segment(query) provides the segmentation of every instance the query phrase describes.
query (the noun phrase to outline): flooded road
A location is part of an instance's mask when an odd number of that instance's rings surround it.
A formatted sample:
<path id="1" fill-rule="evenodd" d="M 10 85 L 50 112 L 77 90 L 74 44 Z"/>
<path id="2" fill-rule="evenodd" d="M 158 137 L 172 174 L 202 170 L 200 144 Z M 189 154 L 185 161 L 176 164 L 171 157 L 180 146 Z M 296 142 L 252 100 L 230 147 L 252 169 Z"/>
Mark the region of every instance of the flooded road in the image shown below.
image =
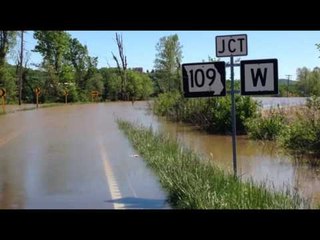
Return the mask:
<path id="1" fill-rule="evenodd" d="M 249 140 L 247 136 L 237 136 L 237 151 L 238 173 L 243 179 L 252 179 L 258 182 L 265 182 L 276 189 L 288 188 L 291 190 L 297 190 L 300 195 L 309 199 L 314 206 L 320 204 L 320 169 L 310 167 L 306 165 L 297 164 L 293 157 L 284 152 L 272 142 L 266 142 Z M 152 126 L 153 128 L 166 133 L 177 139 L 183 144 L 195 150 L 200 154 L 206 157 L 211 158 L 214 163 L 220 167 L 232 173 L 232 143 L 231 136 L 217 135 L 209 135 L 204 132 L 198 130 L 194 127 L 181 123 L 176 123 L 168 121 L 164 118 L 155 117 L 152 113 L 147 113 L 146 107 L 140 106 L 135 106 L 135 108 L 142 113 L 140 117 L 136 119 L 124 115 L 120 116 L 129 120 L 138 122 L 148 127 Z M 297 101 L 306 101 L 301 99 Z"/>
<path id="2" fill-rule="evenodd" d="M 306 102 L 307 97 L 252 97 L 263 105 L 262 106 L 262 107 L 267 109 L 271 107 L 275 107 L 279 106 L 281 107 L 294 106 L 304 105 Z"/>
<path id="3" fill-rule="evenodd" d="M 109 103 L 105 104 L 89 104 L 57 107 L 19 112 L 0 116 L 0 208 L 36 209 L 40 208 L 49 209 L 82 209 L 87 208 L 96 209 L 156 208 L 168 208 L 166 201 L 166 196 L 152 172 L 147 168 L 143 160 L 136 156 L 127 139 L 118 129 L 114 120 L 117 112 L 127 113 L 133 118 L 138 111 L 132 111 L 132 104 Z"/>
<path id="4" fill-rule="evenodd" d="M 133 107 L 130 103 L 107 103 L 65 106 L 22 112 L 0 116 L 0 208 L 124 208 L 169 208 L 165 203 L 166 196 L 156 178 L 141 158 L 135 156 L 136 152 L 132 148 L 124 135 L 118 128 L 114 120 L 118 118 L 138 123 L 165 132 L 204 156 L 212 158 L 213 162 L 227 171 L 232 171 L 232 157 L 231 136 L 209 135 L 185 124 L 169 122 L 150 113 L 146 102 L 136 102 Z M 256 181 L 267 181 L 276 188 L 288 187 L 297 190 L 302 196 L 311 198 L 314 204 L 320 204 L 320 174 L 319 169 L 313 169 L 305 165 L 298 165 L 284 153 L 272 143 L 252 141 L 243 136 L 237 136 L 238 173 L 245 179 L 252 178 Z"/>

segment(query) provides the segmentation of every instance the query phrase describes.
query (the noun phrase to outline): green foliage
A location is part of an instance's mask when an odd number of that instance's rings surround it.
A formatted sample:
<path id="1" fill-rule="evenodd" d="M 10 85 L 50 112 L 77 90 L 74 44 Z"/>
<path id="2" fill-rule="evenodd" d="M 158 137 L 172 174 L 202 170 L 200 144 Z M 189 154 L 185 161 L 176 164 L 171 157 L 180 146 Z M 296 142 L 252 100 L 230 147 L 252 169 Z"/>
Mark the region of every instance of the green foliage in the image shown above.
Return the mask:
<path id="1" fill-rule="evenodd" d="M 34 31 L 34 37 L 37 41 L 37 45 L 33 51 L 39 53 L 43 56 L 44 64 L 52 65 L 56 74 L 60 74 L 62 63 L 66 56 L 70 47 L 70 38 L 71 40 L 70 34 L 64 31 Z"/>
<path id="2" fill-rule="evenodd" d="M 147 74 L 142 73 L 130 70 L 128 71 L 127 72 L 127 79 L 126 92 L 128 92 L 130 97 L 130 99 L 143 100 L 148 98 L 153 91 L 151 79 L 149 78 Z"/>
<path id="3" fill-rule="evenodd" d="M 182 101 L 182 97 L 180 93 L 177 91 L 172 91 L 174 92 L 170 92 L 159 94 L 158 98 L 154 101 L 153 110 L 155 113 L 156 114 L 162 116 L 168 116 L 170 112 L 172 112 L 176 107 Z"/>
<path id="4" fill-rule="evenodd" d="M 179 38 L 177 34 L 164 37 L 160 38 L 160 39 L 156 46 L 157 53 L 156 58 L 154 62 L 155 70 L 157 74 L 156 79 L 160 88 L 161 92 L 165 92 L 173 90 L 180 90 L 181 75 L 180 64 L 182 60 L 182 47 L 179 41 Z"/>
<path id="5" fill-rule="evenodd" d="M 270 109 L 270 112 L 266 115 L 262 116 L 260 113 L 256 118 L 248 118 L 246 122 L 245 123 L 246 128 L 250 138 L 254 139 L 263 140 L 275 140 L 279 136 L 281 132 L 285 127 L 287 123 L 284 114 L 279 110 L 281 109 Z"/>
<path id="6" fill-rule="evenodd" d="M 230 174 L 228 174 L 209 163 L 208 159 L 202 159 L 190 150 L 180 146 L 177 142 L 162 134 L 156 134 L 150 129 L 135 126 L 128 122 L 118 120 L 118 124 L 128 137 L 132 144 L 158 176 L 162 185 L 167 191 L 170 204 L 175 208 L 190 209 L 284 209 L 309 208 L 308 202 L 303 200 L 295 193 L 288 191 L 275 191 L 267 187 L 264 183 L 260 184 L 256 184 L 251 181 L 242 181 Z"/>
<path id="7" fill-rule="evenodd" d="M 297 79 L 298 81 L 297 86 L 299 90 L 302 94 L 304 96 L 311 96 L 313 95 L 320 96 L 320 69 L 318 68 L 314 68 L 311 72 L 311 70 L 305 67 L 297 69 Z"/>
<path id="8" fill-rule="evenodd" d="M 320 156 L 320 99 L 317 97 L 313 97 L 307 100 L 306 106 L 307 108 L 302 113 L 298 114 L 296 119 L 286 127 L 285 132 L 283 130 L 279 140 L 282 146 L 291 150 L 294 152 L 311 154 L 316 156 Z"/>
<path id="9" fill-rule="evenodd" d="M 6 102 L 9 103 L 16 103 L 17 99 L 17 88 L 15 74 L 6 67 L 0 67 L 0 75 L 2 78 L 0 83 L 0 87 L 2 87 L 6 89 Z"/>
<path id="10" fill-rule="evenodd" d="M 15 31 L 0 31 L 0 67 L 3 67 L 5 64 L 5 59 L 8 53 L 13 49 L 16 44 L 16 40 L 17 32 Z M 1 80 L 1 74 L 0 76 L 0 82 Z"/>
<path id="11" fill-rule="evenodd" d="M 153 108 L 155 113 L 162 116 L 166 116 L 172 120 L 181 121 L 194 124 L 211 133 L 231 133 L 231 97 L 215 98 L 208 98 L 186 99 L 177 91 L 174 92 L 160 94 L 154 102 L 154 106 Z M 258 104 L 250 97 L 236 96 L 235 100 L 236 102 L 236 109 L 237 133 L 245 133 L 245 126 L 244 124 L 248 119 L 256 116 L 258 108 Z"/>

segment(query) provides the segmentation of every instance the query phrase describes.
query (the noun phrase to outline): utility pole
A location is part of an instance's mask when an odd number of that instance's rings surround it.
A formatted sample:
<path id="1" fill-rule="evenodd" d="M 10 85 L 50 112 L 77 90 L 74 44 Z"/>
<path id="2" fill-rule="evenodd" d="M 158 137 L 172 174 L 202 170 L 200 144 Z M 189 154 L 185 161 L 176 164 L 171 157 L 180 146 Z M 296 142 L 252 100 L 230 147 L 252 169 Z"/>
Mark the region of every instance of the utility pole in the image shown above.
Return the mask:
<path id="1" fill-rule="evenodd" d="M 286 75 L 288 79 L 287 82 L 287 97 L 289 97 L 289 82 L 291 75 Z"/>

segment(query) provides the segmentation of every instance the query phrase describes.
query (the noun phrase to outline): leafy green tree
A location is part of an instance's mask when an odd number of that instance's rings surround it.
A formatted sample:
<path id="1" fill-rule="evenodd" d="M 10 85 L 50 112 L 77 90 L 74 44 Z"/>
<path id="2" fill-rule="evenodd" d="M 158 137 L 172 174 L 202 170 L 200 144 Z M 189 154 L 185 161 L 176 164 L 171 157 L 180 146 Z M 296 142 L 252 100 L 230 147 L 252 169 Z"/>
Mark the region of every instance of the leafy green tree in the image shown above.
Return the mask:
<path id="1" fill-rule="evenodd" d="M 150 78 L 149 78 L 147 74 L 143 73 L 141 73 L 131 70 L 127 71 L 127 76 L 128 80 L 126 92 L 128 92 L 129 96 L 132 101 L 137 100 L 143 100 L 148 98 L 153 91 L 152 83 Z"/>
<path id="2" fill-rule="evenodd" d="M 37 45 L 33 51 L 40 53 L 43 57 L 44 64 L 52 66 L 56 74 L 60 73 L 63 60 L 67 53 L 70 47 L 70 38 L 71 40 L 70 34 L 64 31 L 34 31 L 34 37 L 37 41 Z"/>
<path id="3" fill-rule="evenodd" d="M 15 31 L 0 31 L 0 67 L 4 67 L 6 57 L 9 52 L 16 44 L 16 40 L 17 32 Z"/>
<path id="4" fill-rule="evenodd" d="M 305 67 L 297 69 L 297 77 L 298 83 L 297 81 L 297 86 L 301 93 L 305 96 L 309 96 L 313 95 L 320 96 L 320 69 L 318 68 L 314 68 L 311 72 L 311 70 Z"/>
<path id="5" fill-rule="evenodd" d="M 118 72 L 118 69 L 116 68 L 103 68 L 98 71 L 101 73 L 103 79 L 105 91 L 105 97 L 110 99 L 112 100 L 116 100 L 121 99 L 120 93 L 121 87 L 121 82 L 122 80 Z"/>
<path id="6" fill-rule="evenodd" d="M 162 92 L 165 92 L 173 90 L 180 90 L 181 75 L 180 66 L 182 59 L 182 47 L 179 41 L 178 35 L 172 35 L 160 38 L 160 39 L 156 46 L 157 53 L 156 58 L 154 62 L 155 71 L 156 71 L 155 78 L 158 83 L 160 88 Z"/>
<path id="7" fill-rule="evenodd" d="M 91 60 L 89 56 L 87 46 L 82 44 L 75 38 L 71 39 L 70 38 L 70 43 L 66 58 L 70 61 L 75 70 L 75 80 L 79 88 L 79 89 L 84 90 L 85 84 L 85 77 L 89 68 L 90 63 Z"/>
<path id="8" fill-rule="evenodd" d="M 6 58 L 8 54 L 13 48 L 16 44 L 16 40 L 17 32 L 15 31 L 0 31 L 0 87 L 4 87 L 6 89 L 7 93 L 7 98 L 6 96 L 7 101 L 12 102 L 16 100 L 17 91 L 16 80 L 16 73 L 11 71 L 6 63 Z"/>

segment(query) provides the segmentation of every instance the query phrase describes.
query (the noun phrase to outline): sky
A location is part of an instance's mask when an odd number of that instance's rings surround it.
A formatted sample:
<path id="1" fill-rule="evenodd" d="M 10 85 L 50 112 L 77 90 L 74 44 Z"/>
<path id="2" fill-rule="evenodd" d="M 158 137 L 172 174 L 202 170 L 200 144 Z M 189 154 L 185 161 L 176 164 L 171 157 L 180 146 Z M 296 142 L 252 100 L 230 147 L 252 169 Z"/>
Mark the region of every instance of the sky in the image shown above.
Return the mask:
<path id="1" fill-rule="evenodd" d="M 287 78 L 289 74 L 291 80 L 296 80 L 296 68 L 306 67 L 312 69 L 320 65 L 320 51 L 316 48 L 315 44 L 320 42 L 320 31 L 68 31 L 73 38 L 77 38 L 81 43 L 87 45 L 90 56 L 98 57 L 98 68 L 111 66 L 116 67 L 111 52 L 118 54 L 115 38 L 115 32 L 121 33 L 123 37 L 125 53 L 126 54 L 129 68 L 136 67 L 143 67 L 144 71 L 153 69 L 156 53 L 156 45 L 161 37 L 174 34 L 178 34 L 180 42 L 182 46 L 183 63 L 189 63 L 207 61 L 208 56 L 215 57 L 215 37 L 220 35 L 247 34 L 248 40 L 248 56 L 241 56 L 241 60 L 254 60 L 272 58 L 278 59 L 279 78 Z M 41 55 L 31 51 L 36 44 L 32 31 L 28 31 L 25 35 L 25 48 L 31 52 L 29 63 L 40 63 L 42 59 Z M 235 68 L 235 78 L 240 79 L 239 68 Z M 229 57 L 219 59 L 228 63 Z M 230 75 L 230 70 L 227 70 L 227 79 Z"/>

